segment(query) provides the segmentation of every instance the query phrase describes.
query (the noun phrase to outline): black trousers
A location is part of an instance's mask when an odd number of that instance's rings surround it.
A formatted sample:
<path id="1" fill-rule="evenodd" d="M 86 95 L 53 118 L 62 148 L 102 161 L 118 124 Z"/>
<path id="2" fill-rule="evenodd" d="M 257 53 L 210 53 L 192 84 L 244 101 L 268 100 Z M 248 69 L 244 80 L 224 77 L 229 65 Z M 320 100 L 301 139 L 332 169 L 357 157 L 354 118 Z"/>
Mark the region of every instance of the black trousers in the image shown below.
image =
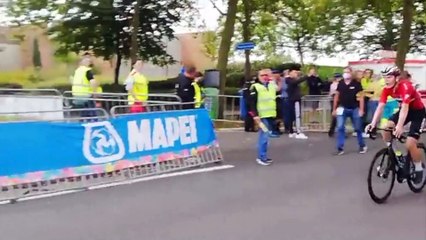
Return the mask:
<path id="1" fill-rule="evenodd" d="M 249 114 L 247 114 L 244 121 L 244 128 L 246 132 L 251 132 L 255 130 L 254 127 L 254 121 L 253 117 Z"/>
<path id="2" fill-rule="evenodd" d="M 333 135 L 335 132 L 335 131 L 337 124 L 337 119 L 336 117 L 332 115 L 333 109 L 333 101 L 330 102 L 331 108 L 331 122 L 329 131 L 329 135 Z"/>

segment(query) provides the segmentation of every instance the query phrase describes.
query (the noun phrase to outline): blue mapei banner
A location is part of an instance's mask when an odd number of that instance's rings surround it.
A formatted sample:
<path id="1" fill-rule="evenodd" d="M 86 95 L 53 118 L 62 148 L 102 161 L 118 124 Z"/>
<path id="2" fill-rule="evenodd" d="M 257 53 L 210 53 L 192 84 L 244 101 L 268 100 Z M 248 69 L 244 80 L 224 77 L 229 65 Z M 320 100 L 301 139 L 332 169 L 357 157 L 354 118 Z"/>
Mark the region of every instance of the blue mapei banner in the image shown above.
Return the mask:
<path id="1" fill-rule="evenodd" d="M 30 173 L 36 173 L 38 179 L 46 179 L 50 178 L 41 176 L 47 172 L 59 175 L 58 171 L 72 172 L 79 167 L 86 166 L 86 170 L 80 170 L 86 173 L 101 166 L 123 162 L 139 161 L 145 157 L 151 159 L 156 156 L 184 153 L 189 155 L 193 149 L 197 149 L 215 144 L 216 140 L 212 122 L 209 117 L 208 113 L 205 109 L 193 110 L 162 112 L 148 113 L 118 117 L 107 121 L 86 123 L 53 123 L 45 122 L 11 123 L 0 124 L 0 177 L 9 176 L 24 175 Z"/>

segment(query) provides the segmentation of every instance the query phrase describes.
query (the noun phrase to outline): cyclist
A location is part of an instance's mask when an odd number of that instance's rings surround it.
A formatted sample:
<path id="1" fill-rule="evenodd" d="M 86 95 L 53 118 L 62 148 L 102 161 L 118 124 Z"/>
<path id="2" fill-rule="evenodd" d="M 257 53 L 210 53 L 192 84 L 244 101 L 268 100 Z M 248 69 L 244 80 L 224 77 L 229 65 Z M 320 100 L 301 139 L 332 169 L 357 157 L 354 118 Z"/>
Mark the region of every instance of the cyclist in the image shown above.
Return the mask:
<path id="1" fill-rule="evenodd" d="M 393 135 L 399 138 L 404 131 L 404 125 L 411 123 L 406 145 L 415 166 L 415 177 L 412 181 L 416 184 L 419 184 L 423 178 L 422 153 L 417 147 L 417 142 L 419 139 L 423 120 L 426 116 L 425 107 L 418 92 L 414 88 L 411 82 L 407 79 L 400 77 L 401 73 L 400 69 L 396 66 L 385 68 L 385 70 L 381 72 L 385 78 L 385 86 L 382 92 L 378 107 L 375 112 L 371 123 L 365 128 L 366 132 L 369 132 L 376 127 L 379 122 L 380 117 L 383 111 L 389 95 L 401 103 L 399 111 L 392 116 L 386 124 L 386 128 L 390 128 L 394 129 Z M 389 142 L 391 137 L 389 132 L 383 132 L 383 137 L 384 141 Z"/>

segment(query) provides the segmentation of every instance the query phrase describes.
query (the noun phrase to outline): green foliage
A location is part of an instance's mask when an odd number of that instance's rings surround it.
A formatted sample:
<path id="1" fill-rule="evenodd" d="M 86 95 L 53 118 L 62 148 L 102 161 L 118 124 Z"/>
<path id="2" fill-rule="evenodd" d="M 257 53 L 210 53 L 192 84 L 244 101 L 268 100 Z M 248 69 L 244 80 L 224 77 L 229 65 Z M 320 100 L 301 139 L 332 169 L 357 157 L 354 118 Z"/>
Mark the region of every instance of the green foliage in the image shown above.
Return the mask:
<path id="1" fill-rule="evenodd" d="M 216 62 L 218 55 L 219 42 L 219 38 L 217 33 L 213 31 L 209 31 L 202 34 L 202 41 L 204 49 L 204 53 L 210 58 L 212 62 Z"/>
<path id="2" fill-rule="evenodd" d="M 58 54 L 64 56 L 71 52 L 91 51 L 97 56 L 111 59 L 114 55 L 119 54 L 124 58 L 129 58 L 131 42 L 131 24 L 135 9 L 134 0 L 113 0 L 79 1 L 68 0 L 64 1 L 34 0 L 14 0 L 9 12 L 16 18 L 17 22 L 46 23 L 55 22 L 49 29 L 49 34 L 58 44 Z M 173 24 L 182 20 L 183 14 L 179 13 L 184 9 L 192 9 L 193 0 L 167 0 L 163 1 L 149 0 L 144 0 L 140 7 L 140 26 L 138 30 L 139 55 L 142 59 L 151 61 L 156 64 L 163 65 L 175 62 L 171 56 L 167 54 L 164 39 L 170 39 L 174 38 Z"/>
<path id="3" fill-rule="evenodd" d="M 36 37 L 33 41 L 33 56 L 32 54 L 33 66 L 36 68 L 42 68 L 41 55 L 39 47 L 39 43 L 37 38 Z"/>
<path id="4" fill-rule="evenodd" d="M 324 22 L 323 38 L 324 42 L 327 36 L 334 36 L 333 41 L 327 41 L 327 48 L 328 52 L 332 53 L 337 51 L 346 50 L 364 54 L 367 56 L 378 50 L 396 50 L 400 37 L 402 18 L 402 12 L 403 0 L 362 0 L 358 1 L 336 0 L 324 0 L 330 4 L 328 14 L 329 20 Z M 410 40 L 410 52 L 426 52 L 426 13 L 425 0 L 415 0 L 415 13 Z"/>

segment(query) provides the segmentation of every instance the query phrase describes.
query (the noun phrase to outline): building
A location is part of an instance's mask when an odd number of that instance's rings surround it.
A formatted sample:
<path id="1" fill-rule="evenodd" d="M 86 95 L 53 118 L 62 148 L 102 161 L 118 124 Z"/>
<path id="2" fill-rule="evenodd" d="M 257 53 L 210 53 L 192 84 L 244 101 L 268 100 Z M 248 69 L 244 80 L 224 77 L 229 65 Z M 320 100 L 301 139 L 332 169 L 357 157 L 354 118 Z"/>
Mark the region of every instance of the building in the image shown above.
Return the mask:
<path id="1" fill-rule="evenodd" d="M 15 71 L 17 70 L 31 68 L 33 64 L 32 59 L 34 39 L 38 39 L 42 65 L 44 69 L 55 68 L 58 63 L 54 56 L 55 49 L 54 44 L 45 33 L 45 30 L 36 26 L 22 26 L 24 27 L 11 29 L 4 27 L 0 29 L 0 48 L 4 49 L 0 53 L 0 59 L 8 59 L 8 61 L 1 61 L 0 66 L 0 71 Z M 210 57 L 205 54 L 203 43 L 203 33 L 189 33 L 176 35 L 176 39 L 165 42 L 167 46 L 167 52 L 176 60 L 175 64 L 163 67 L 160 67 L 150 63 L 146 63 L 144 68 L 145 74 L 148 78 L 157 80 L 171 78 L 177 76 L 183 64 L 190 64 L 195 65 L 199 70 L 213 68 L 214 64 Z M 113 76 L 116 62 L 112 58 L 109 62 L 102 59 L 97 59 L 95 64 L 100 69 L 103 74 L 107 74 Z M 128 61 L 123 61 L 120 71 L 121 76 L 126 75 L 130 70 L 130 65 Z"/>

